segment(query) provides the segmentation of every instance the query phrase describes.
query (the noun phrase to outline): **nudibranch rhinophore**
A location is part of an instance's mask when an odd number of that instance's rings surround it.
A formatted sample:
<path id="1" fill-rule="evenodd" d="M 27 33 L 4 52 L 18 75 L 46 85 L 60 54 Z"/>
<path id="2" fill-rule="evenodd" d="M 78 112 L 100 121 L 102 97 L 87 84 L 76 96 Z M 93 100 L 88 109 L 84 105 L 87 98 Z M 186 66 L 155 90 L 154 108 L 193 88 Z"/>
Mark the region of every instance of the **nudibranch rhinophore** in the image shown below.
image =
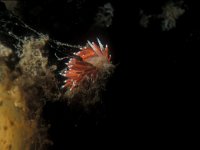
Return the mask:
<path id="1" fill-rule="evenodd" d="M 109 50 L 107 45 L 103 46 L 99 39 L 97 37 L 98 45 L 93 42 L 88 41 L 87 45 L 84 47 L 80 48 L 80 52 L 74 53 L 74 57 L 71 58 L 66 64 L 66 69 L 62 70 L 60 74 L 66 78 L 62 87 L 62 88 L 66 89 L 68 94 L 72 96 L 82 90 L 89 91 L 92 89 L 102 88 L 100 87 L 103 85 L 104 79 L 110 75 L 114 68 L 114 66 L 111 62 L 111 55 L 109 54 Z"/>

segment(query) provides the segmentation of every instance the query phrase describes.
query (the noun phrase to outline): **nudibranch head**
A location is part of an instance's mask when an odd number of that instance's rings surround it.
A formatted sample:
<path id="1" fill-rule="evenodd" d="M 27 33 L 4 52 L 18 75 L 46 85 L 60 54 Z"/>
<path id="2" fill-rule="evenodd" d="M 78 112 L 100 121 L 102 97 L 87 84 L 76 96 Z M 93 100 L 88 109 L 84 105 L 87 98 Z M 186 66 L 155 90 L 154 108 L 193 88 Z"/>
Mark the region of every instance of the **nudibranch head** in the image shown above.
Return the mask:
<path id="1" fill-rule="evenodd" d="M 67 78 L 66 79 L 62 88 L 67 89 L 67 93 L 72 96 L 78 92 L 81 92 L 81 90 L 89 91 L 94 87 L 98 87 L 102 85 L 96 85 L 98 84 L 108 76 L 112 71 L 114 67 L 114 66 L 111 62 L 111 55 L 109 54 L 109 50 L 107 45 L 105 46 L 102 45 L 99 39 L 97 39 L 98 43 L 98 46 L 96 43 L 88 41 L 88 43 L 86 47 L 80 48 L 80 52 L 74 53 L 74 57 L 71 58 L 67 64 L 66 62 L 67 68 L 61 72 L 62 77 L 63 76 Z"/>

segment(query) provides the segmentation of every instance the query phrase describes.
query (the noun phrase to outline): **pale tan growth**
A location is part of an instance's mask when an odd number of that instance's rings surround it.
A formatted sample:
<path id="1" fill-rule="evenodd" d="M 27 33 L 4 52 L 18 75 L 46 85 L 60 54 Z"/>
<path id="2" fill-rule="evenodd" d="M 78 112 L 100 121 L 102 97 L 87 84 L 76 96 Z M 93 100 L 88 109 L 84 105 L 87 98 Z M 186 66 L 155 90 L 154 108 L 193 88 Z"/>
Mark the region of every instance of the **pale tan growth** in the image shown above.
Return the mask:
<path id="1" fill-rule="evenodd" d="M 31 38 L 29 39 L 24 41 L 23 47 L 22 48 L 22 52 L 21 59 L 20 59 L 18 67 L 20 68 L 23 73 L 23 75 L 29 76 L 29 78 L 32 77 L 38 76 L 45 73 L 47 69 L 47 58 L 42 56 L 42 52 L 41 51 L 45 45 L 47 40 L 48 40 L 47 38 L 35 39 Z"/>
<path id="2" fill-rule="evenodd" d="M 12 54 L 12 50 L 9 48 L 5 46 L 0 42 L 0 60 L 5 60 Z"/>
<path id="3" fill-rule="evenodd" d="M 18 65 L 17 64 L 17 68 L 21 70 L 21 74 L 19 78 L 21 86 L 23 87 L 26 94 L 28 98 L 29 96 L 29 92 L 33 93 L 34 91 L 35 95 L 38 95 L 44 97 L 42 98 L 54 99 L 58 99 L 60 95 L 58 86 L 57 85 L 57 81 L 52 71 L 55 71 L 51 68 L 57 69 L 56 68 L 55 66 L 48 66 L 48 61 L 47 56 L 44 56 L 44 47 L 47 41 L 48 41 L 48 37 L 45 37 L 45 36 L 38 39 L 34 39 L 32 38 L 25 40 L 23 45 L 21 58 Z"/>

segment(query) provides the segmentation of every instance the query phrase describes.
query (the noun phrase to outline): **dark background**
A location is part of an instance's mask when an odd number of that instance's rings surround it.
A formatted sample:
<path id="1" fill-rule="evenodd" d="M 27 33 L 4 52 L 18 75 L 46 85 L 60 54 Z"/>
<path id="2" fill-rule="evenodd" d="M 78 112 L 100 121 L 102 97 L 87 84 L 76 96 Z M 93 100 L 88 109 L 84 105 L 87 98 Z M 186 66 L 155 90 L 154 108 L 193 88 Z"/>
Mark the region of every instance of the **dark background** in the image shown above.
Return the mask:
<path id="1" fill-rule="evenodd" d="M 64 102 L 48 102 L 44 109 L 43 116 L 45 121 L 50 124 L 49 135 L 54 144 L 50 149 L 62 150 L 65 149 L 83 148 L 104 149 L 108 148 L 112 149 L 116 148 L 127 149 L 126 147 L 157 147 L 162 148 L 170 146 L 172 144 L 179 144 L 179 140 L 187 138 L 188 134 L 192 133 L 197 121 L 195 120 L 198 110 L 198 101 L 197 94 L 198 90 L 199 66 L 199 53 L 200 27 L 199 22 L 200 14 L 198 4 L 193 1 L 183 1 L 187 7 L 186 12 L 177 21 L 176 27 L 168 31 L 162 31 L 158 22 L 147 28 L 143 28 L 139 23 L 140 17 L 140 10 L 155 14 L 161 12 L 161 7 L 168 1 L 150 0 L 131 1 L 125 0 L 112 0 L 108 1 L 104 0 L 100 1 L 88 0 L 82 1 L 75 0 L 70 3 L 66 3 L 66 1 L 46 0 L 42 1 L 36 0 L 24 0 L 21 4 L 21 13 L 25 22 L 38 31 L 48 34 L 52 38 L 65 42 L 73 44 L 83 44 L 88 40 L 94 40 L 98 37 L 108 44 L 111 49 L 114 64 L 116 64 L 116 69 L 113 75 L 108 82 L 106 90 L 102 95 L 102 101 L 93 106 L 86 111 L 80 107 L 69 106 Z M 114 9 L 114 14 L 112 24 L 109 28 L 94 26 L 94 18 L 99 6 L 103 6 L 106 2 L 110 2 Z M 80 7 L 76 6 L 80 3 Z"/>

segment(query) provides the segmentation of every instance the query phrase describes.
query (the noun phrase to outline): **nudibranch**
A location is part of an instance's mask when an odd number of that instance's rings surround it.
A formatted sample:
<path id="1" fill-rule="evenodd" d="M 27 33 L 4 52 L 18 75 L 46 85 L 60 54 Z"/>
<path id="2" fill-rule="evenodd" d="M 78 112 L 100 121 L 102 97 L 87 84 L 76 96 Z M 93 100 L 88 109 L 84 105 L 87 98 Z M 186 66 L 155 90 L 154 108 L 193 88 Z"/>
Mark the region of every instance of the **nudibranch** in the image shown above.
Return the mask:
<path id="1" fill-rule="evenodd" d="M 62 70 L 60 74 L 66 78 L 62 87 L 68 91 L 68 93 L 72 93 L 72 95 L 82 90 L 88 90 L 92 89 L 92 86 L 98 87 L 101 86 L 96 84 L 102 84 L 101 81 L 104 82 L 103 80 L 113 71 L 114 66 L 111 62 L 111 56 L 109 53 L 109 49 L 107 45 L 103 46 L 99 39 L 97 37 L 98 45 L 96 43 L 88 41 L 87 46 L 83 47 L 79 49 L 81 50 L 76 53 L 74 53 L 74 57 L 71 58 L 66 64 L 66 69 Z"/>

